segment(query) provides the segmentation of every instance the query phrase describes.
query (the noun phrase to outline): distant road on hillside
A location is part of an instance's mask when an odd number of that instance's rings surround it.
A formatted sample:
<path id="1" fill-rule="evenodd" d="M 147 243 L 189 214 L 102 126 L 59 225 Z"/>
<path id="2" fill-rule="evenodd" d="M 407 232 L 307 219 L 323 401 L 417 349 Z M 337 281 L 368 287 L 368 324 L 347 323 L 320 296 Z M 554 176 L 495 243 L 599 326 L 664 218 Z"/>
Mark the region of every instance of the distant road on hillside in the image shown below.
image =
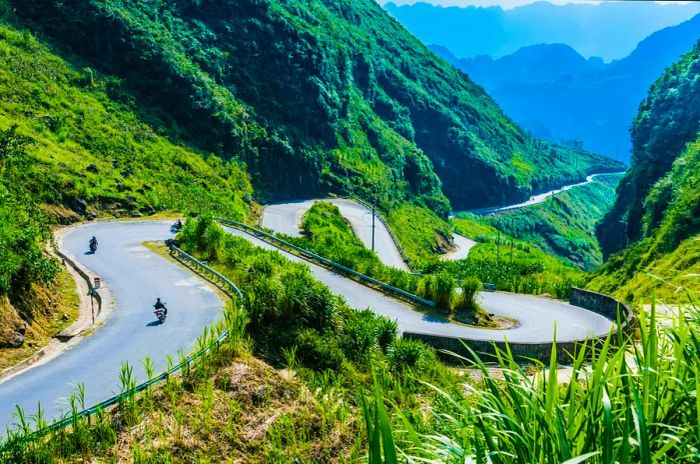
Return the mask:
<path id="1" fill-rule="evenodd" d="M 620 175 L 625 173 L 620 172 L 618 173 L 604 173 L 589 175 L 584 182 L 567 185 L 560 188 L 532 196 L 530 199 L 524 202 L 516 204 L 483 208 L 466 211 L 465 212 L 481 215 L 487 215 L 512 210 L 518 209 L 542 203 L 551 197 L 568 190 L 594 182 L 596 177 L 611 175 Z"/>

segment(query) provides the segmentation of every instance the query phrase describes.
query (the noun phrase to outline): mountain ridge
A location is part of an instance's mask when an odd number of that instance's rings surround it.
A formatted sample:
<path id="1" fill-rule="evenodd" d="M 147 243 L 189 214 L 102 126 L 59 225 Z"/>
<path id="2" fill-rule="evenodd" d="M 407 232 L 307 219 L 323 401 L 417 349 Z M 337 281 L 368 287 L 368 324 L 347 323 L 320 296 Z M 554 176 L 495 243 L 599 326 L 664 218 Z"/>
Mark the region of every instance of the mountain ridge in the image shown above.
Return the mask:
<path id="1" fill-rule="evenodd" d="M 567 43 L 585 57 L 600 56 L 608 62 L 628 55 L 643 38 L 660 29 L 680 23 L 700 12 L 700 6 L 695 3 L 662 5 L 652 2 L 602 2 L 597 5 L 582 3 L 572 3 L 560 5 L 542 1 L 506 9 L 496 6 L 441 6 L 419 1 L 410 5 L 397 5 L 392 2 L 386 2 L 383 7 L 425 43 L 436 43 L 446 46 L 460 58 L 471 58 L 484 54 L 499 57 L 510 54 L 522 47 L 539 43 Z M 633 16 L 635 21 L 628 21 Z"/>
<path id="2" fill-rule="evenodd" d="M 457 60 L 442 47 L 432 47 L 435 52 L 466 73 L 487 90 L 508 114 L 536 136 L 560 143 L 582 142 L 584 148 L 626 161 L 631 144 L 628 134 L 629 122 L 633 119 L 638 106 L 653 82 L 665 69 L 689 50 L 700 36 L 700 13 L 682 24 L 657 31 L 641 41 L 629 56 L 606 65 L 593 58 L 586 60 L 572 48 L 561 44 L 542 44 L 525 47 L 511 55 L 494 60 L 487 57 Z"/>
<path id="3" fill-rule="evenodd" d="M 17 14 L 58 43 L 79 52 L 106 73 L 114 73 L 159 113 L 173 132 L 207 150 L 245 161 L 260 195 L 289 197 L 310 196 L 331 191 L 360 194 L 388 207 L 407 200 L 426 206 L 446 218 L 449 208 L 446 196 L 459 209 L 526 198 L 531 192 L 581 179 L 592 171 L 619 169 L 615 163 L 582 151 L 559 148 L 530 138 L 506 117 L 480 87 L 436 58 L 373 1 L 318 2 L 304 8 L 295 0 L 269 2 L 238 0 L 189 2 L 185 0 L 159 5 L 137 0 L 128 3 L 73 0 L 70 5 L 49 0 L 13 1 Z M 71 30 L 71 24 L 82 24 L 81 30 Z"/>

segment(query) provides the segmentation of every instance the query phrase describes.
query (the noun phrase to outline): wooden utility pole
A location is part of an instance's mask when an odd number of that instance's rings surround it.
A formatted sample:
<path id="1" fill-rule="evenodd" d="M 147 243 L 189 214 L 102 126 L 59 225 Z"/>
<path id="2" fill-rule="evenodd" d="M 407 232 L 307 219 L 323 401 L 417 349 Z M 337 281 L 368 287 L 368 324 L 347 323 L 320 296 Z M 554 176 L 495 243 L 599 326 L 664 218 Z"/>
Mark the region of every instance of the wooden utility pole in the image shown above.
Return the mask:
<path id="1" fill-rule="evenodd" d="M 500 250 L 501 234 L 500 230 L 498 230 L 497 247 L 497 262 L 500 263 Z"/>
<path id="2" fill-rule="evenodd" d="M 375 249 L 375 215 L 376 217 L 375 206 L 373 202 L 372 207 L 372 220 L 371 241 L 371 248 L 373 252 Z"/>

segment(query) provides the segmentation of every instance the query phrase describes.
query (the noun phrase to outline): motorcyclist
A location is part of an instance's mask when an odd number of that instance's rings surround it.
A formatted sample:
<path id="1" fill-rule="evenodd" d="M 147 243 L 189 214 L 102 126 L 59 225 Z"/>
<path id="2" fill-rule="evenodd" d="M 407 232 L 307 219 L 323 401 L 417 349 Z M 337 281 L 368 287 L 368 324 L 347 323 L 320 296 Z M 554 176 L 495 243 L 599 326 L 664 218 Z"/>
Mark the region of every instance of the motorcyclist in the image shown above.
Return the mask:
<path id="1" fill-rule="evenodd" d="M 97 240 L 95 236 L 92 236 L 92 237 L 89 242 L 89 245 L 91 249 L 96 250 L 98 244 Z"/>
<path id="2" fill-rule="evenodd" d="M 175 224 L 175 225 L 178 230 L 181 230 L 183 228 L 183 224 L 181 220 L 179 218 Z"/>
<path id="3" fill-rule="evenodd" d="M 157 311 L 161 309 L 163 310 L 165 316 L 167 316 L 167 308 L 163 302 L 160 301 L 162 300 L 158 297 L 156 302 L 154 305 L 155 310 Z"/>

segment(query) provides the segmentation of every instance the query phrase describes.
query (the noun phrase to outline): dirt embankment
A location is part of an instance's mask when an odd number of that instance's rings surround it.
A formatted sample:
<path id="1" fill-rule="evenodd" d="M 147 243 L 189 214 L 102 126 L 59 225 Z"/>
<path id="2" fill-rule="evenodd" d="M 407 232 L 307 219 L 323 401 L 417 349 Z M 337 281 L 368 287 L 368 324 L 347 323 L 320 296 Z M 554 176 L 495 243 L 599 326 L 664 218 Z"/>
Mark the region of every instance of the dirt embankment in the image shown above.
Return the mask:
<path id="1" fill-rule="evenodd" d="M 32 356 L 48 343 L 52 338 L 75 320 L 79 311 L 79 298 L 76 292 L 75 283 L 66 270 L 62 269 L 55 280 L 48 284 L 34 283 L 23 289 L 19 289 L 8 295 L 0 295 L 0 372 Z"/>

